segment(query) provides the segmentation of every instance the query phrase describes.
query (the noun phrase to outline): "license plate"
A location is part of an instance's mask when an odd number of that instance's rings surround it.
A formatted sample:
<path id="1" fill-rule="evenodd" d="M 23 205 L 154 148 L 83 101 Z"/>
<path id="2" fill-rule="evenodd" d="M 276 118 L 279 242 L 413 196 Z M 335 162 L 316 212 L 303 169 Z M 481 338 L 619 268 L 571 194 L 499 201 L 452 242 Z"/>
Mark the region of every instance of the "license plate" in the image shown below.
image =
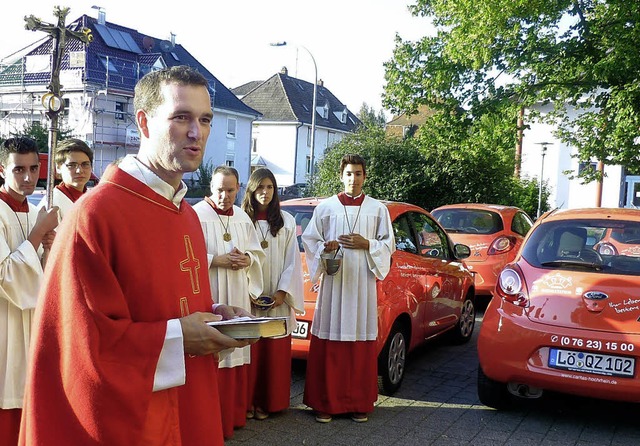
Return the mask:
<path id="1" fill-rule="evenodd" d="M 306 339 L 308 335 L 308 330 L 309 324 L 308 322 L 304 322 L 298 321 L 295 329 L 292 333 L 292 337 Z"/>
<path id="2" fill-rule="evenodd" d="M 555 368 L 594 374 L 623 377 L 633 377 L 635 368 L 635 358 L 588 352 L 575 351 L 551 348 L 549 358 L 549 366 Z"/>

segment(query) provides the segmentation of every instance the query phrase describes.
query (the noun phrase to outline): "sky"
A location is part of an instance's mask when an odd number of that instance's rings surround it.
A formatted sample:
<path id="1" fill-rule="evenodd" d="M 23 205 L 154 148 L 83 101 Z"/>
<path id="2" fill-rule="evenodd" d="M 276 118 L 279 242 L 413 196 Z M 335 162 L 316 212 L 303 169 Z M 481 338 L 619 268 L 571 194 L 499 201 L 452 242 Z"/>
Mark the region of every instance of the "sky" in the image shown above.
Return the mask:
<path id="1" fill-rule="evenodd" d="M 139 0 L 28 0 L 24 2 L 4 2 L 0 16 L 0 61 L 29 44 L 43 37 L 44 33 L 24 30 L 24 16 L 33 15 L 46 22 L 57 23 L 52 10 L 57 5 L 70 8 L 67 24 L 84 14 L 97 18 L 98 11 L 91 6 L 100 6 L 106 11 L 106 21 L 131 28 L 155 38 L 168 40 L 173 32 L 177 43 L 182 45 L 229 89 L 254 80 L 266 80 L 286 66 L 290 75 L 313 83 L 315 75 L 312 55 L 316 63 L 318 77 L 331 92 L 353 112 L 357 113 L 364 102 L 377 111 L 382 110 L 381 97 L 385 81 L 383 63 L 391 59 L 396 32 L 405 40 L 415 40 L 434 32 L 427 18 L 411 16 L 407 6 L 415 0 L 253 0 L 166 2 Z M 287 47 L 272 47 L 269 43 L 287 41 Z M 388 119 L 392 115 L 385 110 Z"/>

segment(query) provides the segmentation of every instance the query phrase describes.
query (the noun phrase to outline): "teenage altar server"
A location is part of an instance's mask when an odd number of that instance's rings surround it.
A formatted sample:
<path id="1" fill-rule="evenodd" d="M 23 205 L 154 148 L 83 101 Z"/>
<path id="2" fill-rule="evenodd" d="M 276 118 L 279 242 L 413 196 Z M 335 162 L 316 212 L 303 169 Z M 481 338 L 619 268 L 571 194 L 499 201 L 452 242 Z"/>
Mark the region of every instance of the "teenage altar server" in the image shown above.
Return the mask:
<path id="1" fill-rule="evenodd" d="M 4 445 L 17 445 L 27 368 L 27 359 L 31 333 L 32 319 L 43 274 L 41 262 L 42 247 L 50 248 L 55 236 L 53 229 L 57 226 L 57 208 L 39 213 L 28 201 L 27 196 L 33 193 L 38 179 L 40 166 L 37 145 L 31 138 L 19 137 L 6 139 L 0 146 L 0 172 L 3 182 L 0 192 L 0 436 Z"/>
<path id="2" fill-rule="evenodd" d="M 252 221 L 242 209 L 234 204 L 239 188 L 239 177 L 236 168 L 225 166 L 218 166 L 213 171 L 211 183 L 212 195 L 193 206 L 200 220 L 204 234 L 207 249 L 209 277 L 212 294 L 219 297 L 219 302 L 251 311 L 251 298 L 259 297 L 262 290 L 262 273 L 261 264 L 264 259 L 264 253 L 261 247 Z M 219 368 L 219 384 L 222 413 L 223 432 L 226 439 L 232 438 L 234 429 L 245 425 L 252 398 L 249 386 L 249 367 L 251 359 L 251 347 L 239 348 L 227 355 L 223 353 L 220 357 Z"/>
<path id="3" fill-rule="evenodd" d="M 201 163 L 213 118 L 208 80 L 192 68 L 177 66 L 147 73 L 136 85 L 134 103 L 141 144 L 137 155 L 130 155 L 107 169 L 100 184 L 66 215 L 51 251 L 37 309 L 20 438 L 20 445 L 217 445 L 223 444 L 217 381 L 217 353 L 226 348 L 246 346 L 247 342 L 237 341 L 208 326 L 207 322 L 251 313 L 223 305 L 213 306 L 205 265 L 207 261 L 205 244 L 198 218 L 184 198 L 187 189 L 182 174 L 196 170 Z"/>
<path id="4" fill-rule="evenodd" d="M 312 218 L 302 236 L 311 282 L 321 281 L 311 331 L 312 335 L 308 357 L 304 396 L 304 403 L 316 411 L 316 421 L 323 423 L 331 421 L 333 415 L 348 413 L 355 422 L 366 422 L 377 398 L 377 363 L 376 342 L 378 325 L 376 279 L 383 280 L 389 271 L 391 256 L 395 249 L 392 224 L 386 206 L 362 192 L 366 174 L 365 160 L 360 155 L 344 155 L 340 165 L 340 176 L 345 191 L 326 199 L 315 208 Z M 326 273 L 322 257 L 328 255 L 342 260 L 340 269 L 333 276 Z"/>
<path id="5" fill-rule="evenodd" d="M 248 414 L 258 420 L 266 419 L 269 413 L 284 411 L 290 404 L 291 374 L 291 333 L 296 325 L 295 313 L 304 313 L 302 263 L 297 239 L 295 219 L 291 214 L 281 211 L 276 180 L 272 172 L 264 167 L 254 171 L 250 176 L 242 206 L 255 225 L 266 259 L 262 264 L 263 284 L 262 295 L 273 297 L 274 306 L 268 310 L 252 309 L 257 316 L 288 317 L 288 334 L 282 337 L 262 339 L 251 347 L 251 378 L 254 391 L 253 408 Z"/>
<path id="6" fill-rule="evenodd" d="M 59 208 L 60 220 L 66 215 L 77 200 L 82 197 L 87 190 L 86 184 L 91 180 L 93 157 L 93 151 L 84 141 L 73 138 L 69 138 L 59 143 L 56 148 L 54 162 L 56 166 L 56 171 L 61 175 L 61 181 L 53 190 L 53 205 Z M 46 207 L 46 195 L 37 207 Z"/>

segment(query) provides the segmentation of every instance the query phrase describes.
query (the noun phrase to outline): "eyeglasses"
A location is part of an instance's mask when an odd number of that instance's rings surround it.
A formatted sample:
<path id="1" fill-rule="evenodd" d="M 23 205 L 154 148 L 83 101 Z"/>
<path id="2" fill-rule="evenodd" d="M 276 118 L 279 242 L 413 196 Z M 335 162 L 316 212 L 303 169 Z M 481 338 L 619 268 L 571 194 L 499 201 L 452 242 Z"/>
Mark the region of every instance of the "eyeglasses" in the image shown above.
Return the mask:
<path id="1" fill-rule="evenodd" d="M 87 170 L 91 169 L 92 165 L 91 162 L 86 162 L 78 163 L 73 162 L 69 163 L 64 164 L 68 169 L 72 171 L 76 171 L 79 167 L 83 170 Z"/>

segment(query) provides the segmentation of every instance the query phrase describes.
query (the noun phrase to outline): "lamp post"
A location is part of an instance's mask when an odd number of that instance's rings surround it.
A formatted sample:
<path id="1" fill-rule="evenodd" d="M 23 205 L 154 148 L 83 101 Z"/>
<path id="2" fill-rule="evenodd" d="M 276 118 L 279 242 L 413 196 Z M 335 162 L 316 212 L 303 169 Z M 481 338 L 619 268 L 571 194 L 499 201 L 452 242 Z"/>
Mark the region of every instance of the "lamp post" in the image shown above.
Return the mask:
<path id="1" fill-rule="evenodd" d="M 313 176 L 314 170 L 314 159 L 315 139 L 316 117 L 317 93 L 318 78 L 317 69 L 317 65 L 315 59 L 312 54 L 305 46 L 298 45 L 307 52 L 313 61 L 315 77 L 314 81 L 312 105 L 311 130 L 310 147 L 310 157 L 309 176 L 310 180 Z M 288 42 L 285 41 L 272 43 L 270 45 L 275 47 L 286 46 Z"/>
<path id="2" fill-rule="evenodd" d="M 536 143 L 541 145 L 541 170 L 539 182 L 539 192 L 538 201 L 537 218 L 541 217 L 541 210 L 542 194 L 543 186 L 544 164 L 544 159 L 547 151 L 547 147 L 550 143 L 546 142 Z"/>

